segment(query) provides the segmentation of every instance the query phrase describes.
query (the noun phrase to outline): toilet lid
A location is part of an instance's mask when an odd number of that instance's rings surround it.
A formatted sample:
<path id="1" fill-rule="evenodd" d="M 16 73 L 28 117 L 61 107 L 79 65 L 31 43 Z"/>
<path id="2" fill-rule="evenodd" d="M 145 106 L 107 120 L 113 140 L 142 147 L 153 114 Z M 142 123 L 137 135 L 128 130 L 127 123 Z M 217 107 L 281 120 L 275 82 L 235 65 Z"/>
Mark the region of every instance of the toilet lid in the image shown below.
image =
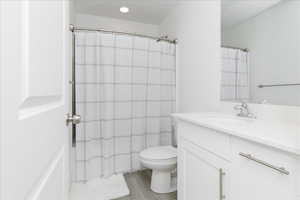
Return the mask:
<path id="1" fill-rule="evenodd" d="M 153 147 L 143 150 L 140 154 L 141 157 L 148 159 L 155 159 L 153 160 L 160 159 L 168 159 L 172 158 L 177 157 L 177 149 L 171 146 L 161 146 L 157 147 Z"/>

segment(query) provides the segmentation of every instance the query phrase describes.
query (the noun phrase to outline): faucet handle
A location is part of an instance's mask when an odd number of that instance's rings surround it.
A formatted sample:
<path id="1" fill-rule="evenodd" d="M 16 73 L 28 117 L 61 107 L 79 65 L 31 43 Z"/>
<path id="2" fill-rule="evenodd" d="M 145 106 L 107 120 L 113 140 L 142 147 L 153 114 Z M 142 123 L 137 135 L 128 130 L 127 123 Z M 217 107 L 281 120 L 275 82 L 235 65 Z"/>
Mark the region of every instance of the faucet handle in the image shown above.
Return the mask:
<path id="1" fill-rule="evenodd" d="M 248 104 L 244 101 L 241 101 L 241 107 L 246 108 L 248 108 Z"/>
<path id="2" fill-rule="evenodd" d="M 243 109 L 242 105 L 235 105 L 234 108 L 234 110 L 242 110 Z"/>
<path id="3" fill-rule="evenodd" d="M 243 101 L 241 101 L 241 104 L 236 105 L 235 104 L 234 109 L 237 110 L 247 109 L 248 107 L 247 103 Z"/>

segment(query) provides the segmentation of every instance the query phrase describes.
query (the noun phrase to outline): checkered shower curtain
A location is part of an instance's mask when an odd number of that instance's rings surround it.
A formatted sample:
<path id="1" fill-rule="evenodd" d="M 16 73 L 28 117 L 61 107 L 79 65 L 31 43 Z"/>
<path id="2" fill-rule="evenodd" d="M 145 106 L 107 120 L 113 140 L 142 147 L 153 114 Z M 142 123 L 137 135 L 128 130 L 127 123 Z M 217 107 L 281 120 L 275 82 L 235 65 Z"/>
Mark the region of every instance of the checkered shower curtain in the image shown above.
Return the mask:
<path id="1" fill-rule="evenodd" d="M 167 145 L 171 143 L 172 122 L 170 116 L 175 109 L 175 45 L 165 42 L 158 42 L 152 39 L 134 36 L 97 32 L 76 32 L 76 104 L 77 114 L 82 115 L 82 122 L 77 127 L 77 137 L 75 155 L 75 169 L 73 175 L 73 182 L 84 182 L 97 177 L 107 177 L 113 174 L 133 171 L 141 169 L 138 156 L 140 151 L 148 147 L 162 145 Z"/>
<path id="2" fill-rule="evenodd" d="M 250 94 L 250 86 L 249 57 L 249 53 L 241 50 L 228 48 L 222 48 L 222 69 L 221 96 L 221 100 L 232 101 L 249 101 L 251 97 Z"/>

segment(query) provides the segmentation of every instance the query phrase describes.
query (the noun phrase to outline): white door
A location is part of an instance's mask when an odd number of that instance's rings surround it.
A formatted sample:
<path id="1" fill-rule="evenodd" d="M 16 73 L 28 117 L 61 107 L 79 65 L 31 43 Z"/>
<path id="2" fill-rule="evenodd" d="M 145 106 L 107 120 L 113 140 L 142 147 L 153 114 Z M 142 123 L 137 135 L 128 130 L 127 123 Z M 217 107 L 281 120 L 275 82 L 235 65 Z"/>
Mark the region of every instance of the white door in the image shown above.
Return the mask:
<path id="1" fill-rule="evenodd" d="M 0 0 L 0 23 L 1 49 L 0 54 L 1 66 L 0 70 L 1 77 L 0 81 L 1 105 L 0 109 L 1 125 L 1 200 L 66 200 L 69 181 L 68 165 L 69 161 L 68 148 L 68 130 L 65 124 L 65 115 L 68 111 L 68 100 L 67 83 L 69 46 L 68 17 L 69 5 L 67 1 L 61 0 Z"/>

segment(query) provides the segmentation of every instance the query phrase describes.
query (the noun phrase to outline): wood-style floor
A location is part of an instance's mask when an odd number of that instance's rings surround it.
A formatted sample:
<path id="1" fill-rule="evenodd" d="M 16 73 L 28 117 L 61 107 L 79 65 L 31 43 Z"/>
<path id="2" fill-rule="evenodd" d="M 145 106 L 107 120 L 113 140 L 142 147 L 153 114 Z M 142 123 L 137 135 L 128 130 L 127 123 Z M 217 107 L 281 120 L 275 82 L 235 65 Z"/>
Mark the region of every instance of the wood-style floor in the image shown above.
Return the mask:
<path id="1" fill-rule="evenodd" d="M 128 173 L 130 174 L 125 174 L 125 178 L 130 191 L 130 195 L 120 198 L 114 200 L 176 200 L 177 198 L 177 192 L 174 192 L 166 194 L 158 194 L 150 190 L 150 181 L 151 179 L 149 171 L 138 171 L 140 172 Z"/>

